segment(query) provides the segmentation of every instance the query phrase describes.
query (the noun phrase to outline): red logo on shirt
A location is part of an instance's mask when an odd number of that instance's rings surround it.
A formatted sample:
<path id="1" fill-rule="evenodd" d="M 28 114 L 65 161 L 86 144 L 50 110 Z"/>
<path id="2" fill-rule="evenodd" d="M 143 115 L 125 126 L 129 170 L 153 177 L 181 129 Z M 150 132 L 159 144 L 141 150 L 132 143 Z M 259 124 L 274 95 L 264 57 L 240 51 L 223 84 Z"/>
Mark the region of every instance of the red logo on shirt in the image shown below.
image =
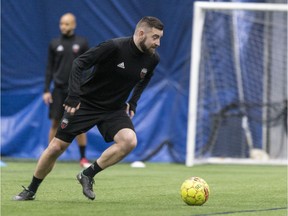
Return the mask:
<path id="1" fill-rule="evenodd" d="M 80 48 L 81 47 L 77 44 L 74 44 L 72 47 L 74 53 L 78 53 Z"/>

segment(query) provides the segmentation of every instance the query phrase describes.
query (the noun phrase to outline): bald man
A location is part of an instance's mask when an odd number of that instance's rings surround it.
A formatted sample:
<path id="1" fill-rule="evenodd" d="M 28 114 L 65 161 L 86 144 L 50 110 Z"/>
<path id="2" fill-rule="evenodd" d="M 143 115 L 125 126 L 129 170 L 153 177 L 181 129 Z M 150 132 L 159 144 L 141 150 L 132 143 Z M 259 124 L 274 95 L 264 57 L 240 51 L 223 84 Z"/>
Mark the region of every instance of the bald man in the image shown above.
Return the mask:
<path id="1" fill-rule="evenodd" d="M 43 100 L 45 104 L 49 106 L 49 117 L 51 120 L 51 127 L 49 133 L 49 143 L 55 135 L 61 119 L 63 115 L 64 111 L 63 103 L 68 94 L 68 84 L 69 76 L 72 66 L 73 60 L 77 57 L 85 52 L 89 49 L 88 44 L 85 38 L 75 35 L 74 31 L 76 28 L 76 20 L 75 16 L 71 13 L 65 13 L 60 19 L 59 27 L 61 32 L 61 36 L 52 40 L 49 46 L 48 60 L 46 72 L 45 86 L 43 96 Z M 87 159 L 85 154 L 86 148 L 86 133 L 81 133 L 76 138 L 79 147 L 80 155 L 80 166 L 86 168 L 91 165 L 90 164 Z M 50 88 L 52 81 L 54 85 L 51 93 Z"/>
<path id="2" fill-rule="evenodd" d="M 61 125 L 58 129 L 54 139 L 50 143 L 39 159 L 30 185 L 12 199 L 17 200 L 34 200 L 37 189 L 45 177 L 50 173 L 57 159 L 68 147 L 76 135 L 89 130 L 96 125 L 106 142 L 115 142 L 102 153 L 100 157 L 93 162 L 91 166 L 78 173 L 76 177 L 82 187 L 82 192 L 89 200 L 95 200 L 95 194 L 93 190 L 94 176 L 103 170 L 119 162 L 127 156 L 137 146 L 137 139 L 133 124 L 131 120 L 136 112 L 137 103 L 142 93 L 148 84 L 160 59 L 159 54 L 155 51 L 160 44 L 164 26 L 158 18 L 148 16 L 141 19 L 136 26 L 133 36 L 110 39 L 92 48 L 74 60 L 69 83 L 69 89 L 68 96 L 65 101 L 65 111 Z M 92 76 L 87 82 L 83 83 L 79 80 L 81 73 L 89 68 L 93 68 Z"/>

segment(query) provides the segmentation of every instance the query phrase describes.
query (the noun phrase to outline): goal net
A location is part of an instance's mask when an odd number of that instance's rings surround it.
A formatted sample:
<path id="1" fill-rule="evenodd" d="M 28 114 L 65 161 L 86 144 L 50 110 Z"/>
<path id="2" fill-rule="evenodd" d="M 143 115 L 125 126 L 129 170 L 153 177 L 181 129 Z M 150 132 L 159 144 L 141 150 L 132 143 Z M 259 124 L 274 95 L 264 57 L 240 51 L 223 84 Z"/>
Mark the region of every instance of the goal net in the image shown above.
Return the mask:
<path id="1" fill-rule="evenodd" d="M 283 162 L 287 161 L 287 14 L 288 8 L 286 4 L 251 3 L 195 2 L 194 9 L 191 62 L 187 146 L 186 165 L 191 166 L 198 162 L 236 162 L 251 161 L 276 161 Z"/>

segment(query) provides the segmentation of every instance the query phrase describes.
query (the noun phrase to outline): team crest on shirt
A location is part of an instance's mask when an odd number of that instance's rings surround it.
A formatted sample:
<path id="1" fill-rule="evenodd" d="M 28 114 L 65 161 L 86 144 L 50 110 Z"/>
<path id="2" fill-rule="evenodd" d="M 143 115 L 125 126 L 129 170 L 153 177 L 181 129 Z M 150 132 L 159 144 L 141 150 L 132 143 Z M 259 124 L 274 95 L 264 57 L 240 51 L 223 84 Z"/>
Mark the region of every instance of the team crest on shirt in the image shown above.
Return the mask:
<path id="1" fill-rule="evenodd" d="M 67 120 L 69 119 L 63 118 L 63 119 L 61 123 L 61 128 L 63 129 L 67 127 L 69 121 Z"/>
<path id="2" fill-rule="evenodd" d="M 73 44 L 72 49 L 74 53 L 78 53 L 80 48 L 79 44 Z"/>
<path id="3" fill-rule="evenodd" d="M 142 68 L 141 73 L 140 71 L 140 75 L 141 79 L 143 79 L 147 73 L 147 69 L 146 68 Z"/>

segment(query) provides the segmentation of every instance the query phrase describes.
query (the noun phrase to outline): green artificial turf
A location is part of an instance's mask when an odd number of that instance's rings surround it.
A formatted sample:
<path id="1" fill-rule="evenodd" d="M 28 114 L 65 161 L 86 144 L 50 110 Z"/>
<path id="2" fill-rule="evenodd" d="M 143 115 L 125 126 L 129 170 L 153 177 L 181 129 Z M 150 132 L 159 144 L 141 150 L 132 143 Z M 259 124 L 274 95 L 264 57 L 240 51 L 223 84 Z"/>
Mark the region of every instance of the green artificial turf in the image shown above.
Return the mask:
<path id="1" fill-rule="evenodd" d="M 193 216 L 227 215 L 238 216 L 287 216 L 287 166 L 235 165 L 199 165 L 192 167 L 186 167 L 180 164 L 147 163 L 145 168 L 131 168 L 129 164 L 122 163 L 109 168 L 95 177 L 94 191 L 96 192 L 96 198 L 93 202 L 84 197 L 82 190 L 75 177 L 80 170 L 78 163 L 69 162 L 58 162 L 54 169 L 41 185 L 34 201 L 12 201 L 12 197 L 22 190 L 21 185 L 28 186 L 32 177 L 36 162 L 6 161 L 7 167 L 1 167 L 1 216 L 8 216 L 89 216 Z M 180 199 L 180 187 L 183 181 L 192 176 L 199 176 L 206 180 L 210 187 L 211 193 L 208 201 L 202 206 L 188 206 Z"/>

